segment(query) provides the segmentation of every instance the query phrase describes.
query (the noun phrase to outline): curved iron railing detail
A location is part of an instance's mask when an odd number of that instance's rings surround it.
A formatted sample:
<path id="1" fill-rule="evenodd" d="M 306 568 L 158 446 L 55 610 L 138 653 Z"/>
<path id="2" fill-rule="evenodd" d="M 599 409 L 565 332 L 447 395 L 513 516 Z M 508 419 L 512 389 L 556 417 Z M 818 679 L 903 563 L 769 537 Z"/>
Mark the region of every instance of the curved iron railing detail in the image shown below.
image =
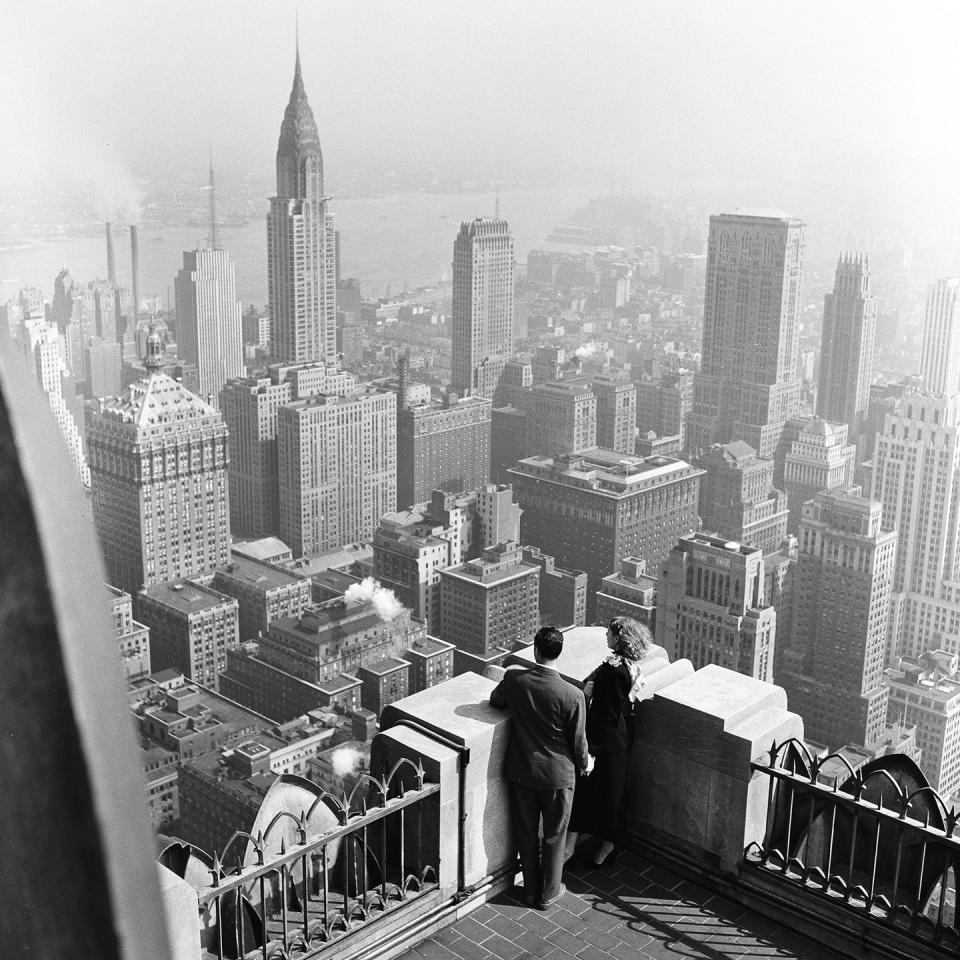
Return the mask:
<path id="1" fill-rule="evenodd" d="M 960 839 L 955 834 L 960 812 L 947 806 L 911 759 L 901 754 L 878 758 L 855 770 L 840 753 L 814 757 L 802 742 L 792 739 L 771 747 L 768 764 L 754 762 L 751 767 L 769 778 L 767 820 L 763 843 L 750 843 L 745 852 L 745 864 L 762 869 L 803 890 L 960 956 L 960 931 L 956 907 L 956 888 L 960 864 Z M 845 779 L 823 773 L 827 764 L 833 762 L 848 774 Z"/>
<path id="2" fill-rule="evenodd" d="M 263 960 L 298 960 L 314 956 L 334 941 L 380 919 L 398 906 L 438 887 L 438 862 L 438 838 L 424 836 L 424 806 L 433 804 L 429 822 L 439 825 L 438 784 L 425 784 L 423 767 L 403 758 L 382 778 L 367 775 L 347 794 L 336 796 L 324 791 L 298 816 L 281 810 L 258 835 L 236 830 L 221 853 L 204 859 L 211 884 L 197 893 L 206 955 L 223 960 L 254 956 Z M 308 819 L 321 801 L 335 813 L 338 824 L 320 835 L 308 836 Z M 285 820 L 294 820 L 296 837 L 290 843 L 281 835 L 279 851 L 271 850 L 270 841 L 275 828 Z M 246 843 L 246 865 L 243 854 L 242 843 Z"/>

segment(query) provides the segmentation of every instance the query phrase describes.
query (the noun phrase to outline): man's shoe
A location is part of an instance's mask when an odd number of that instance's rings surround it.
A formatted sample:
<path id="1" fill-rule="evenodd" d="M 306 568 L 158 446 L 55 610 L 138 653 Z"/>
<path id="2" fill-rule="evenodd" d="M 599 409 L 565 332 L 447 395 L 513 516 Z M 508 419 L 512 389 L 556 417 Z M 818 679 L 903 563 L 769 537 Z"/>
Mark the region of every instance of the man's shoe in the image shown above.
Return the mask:
<path id="1" fill-rule="evenodd" d="M 566 888 L 565 884 L 561 883 L 557 894 L 553 897 L 547 900 L 542 900 L 536 905 L 539 910 L 547 910 L 556 905 L 566 892 Z"/>
<path id="2" fill-rule="evenodd" d="M 537 906 L 539 898 L 536 895 L 528 894 L 524 887 L 515 884 L 511 892 L 516 900 L 522 900 L 524 905 L 531 908 Z"/>

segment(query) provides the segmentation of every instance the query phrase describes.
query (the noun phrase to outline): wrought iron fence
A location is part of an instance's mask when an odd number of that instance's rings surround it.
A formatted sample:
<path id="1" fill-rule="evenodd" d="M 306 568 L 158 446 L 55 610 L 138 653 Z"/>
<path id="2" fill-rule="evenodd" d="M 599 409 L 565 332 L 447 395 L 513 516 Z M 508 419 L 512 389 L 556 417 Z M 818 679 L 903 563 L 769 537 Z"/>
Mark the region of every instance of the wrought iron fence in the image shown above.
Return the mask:
<path id="1" fill-rule="evenodd" d="M 814 756 L 796 739 L 771 747 L 769 764 L 753 763 L 752 768 L 769 776 L 767 824 L 763 844 L 752 843 L 745 852 L 746 862 L 776 875 L 798 888 L 949 952 L 960 955 L 960 933 L 956 908 L 956 886 L 960 860 L 960 840 L 954 835 L 960 812 L 946 805 L 910 758 L 900 754 L 875 760 L 855 771 L 843 755 Z"/>
<path id="2" fill-rule="evenodd" d="M 337 797 L 322 791 L 309 809 L 297 816 L 281 811 L 257 837 L 238 830 L 221 853 L 208 864 L 211 885 L 198 893 L 203 945 L 206 955 L 225 960 L 249 956 L 269 960 L 312 957 L 343 936 L 384 916 L 400 905 L 437 887 L 439 851 L 439 784 L 424 784 L 424 770 L 409 760 L 400 760 L 382 780 L 365 774 L 349 794 Z M 340 825 L 318 836 L 308 836 L 308 823 L 317 804 L 324 803 L 335 813 Z M 283 821 L 294 822 L 296 839 L 288 845 L 285 838 L 272 850 L 271 836 Z M 403 774 L 415 784 L 408 789 Z"/>

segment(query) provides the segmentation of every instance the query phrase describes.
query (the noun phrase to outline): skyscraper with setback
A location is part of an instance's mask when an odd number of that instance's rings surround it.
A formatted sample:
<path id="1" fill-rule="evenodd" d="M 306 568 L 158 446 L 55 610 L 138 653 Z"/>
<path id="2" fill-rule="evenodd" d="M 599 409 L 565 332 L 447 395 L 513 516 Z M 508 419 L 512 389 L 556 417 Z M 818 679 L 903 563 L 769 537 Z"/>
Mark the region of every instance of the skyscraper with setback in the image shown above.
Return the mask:
<path id="1" fill-rule="evenodd" d="M 513 355 L 515 344 L 514 315 L 514 289 L 515 261 L 513 240 L 507 222 L 498 218 L 480 218 L 462 224 L 454 245 L 452 307 L 452 387 L 462 396 L 475 395 L 492 399 L 507 360 Z"/>

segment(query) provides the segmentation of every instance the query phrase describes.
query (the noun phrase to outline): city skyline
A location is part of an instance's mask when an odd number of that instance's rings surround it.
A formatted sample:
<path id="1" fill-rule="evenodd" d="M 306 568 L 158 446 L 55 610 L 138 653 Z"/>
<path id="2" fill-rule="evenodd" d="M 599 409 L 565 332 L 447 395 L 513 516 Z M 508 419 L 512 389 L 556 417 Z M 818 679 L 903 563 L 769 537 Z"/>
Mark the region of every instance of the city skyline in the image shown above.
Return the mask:
<path id="1" fill-rule="evenodd" d="M 464 959 L 776 954 L 800 960 L 924 960 L 960 949 L 956 894 L 960 811 L 960 237 L 949 239 L 951 136 L 935 159 L 923 154 L 939 132 L 916 126 L 914 85 L 948 75 L 935 61 L 945 23 L 923 43 L 876 7 L 785 11 L 734 0 L 726 9 L 606 0 L 589 14 L 562 3 L 349 11 L 343 0 L 304 10 L 167 4 L 133 14 L 100 0 L 86 18 L 67 10 L 46 42 L 74 44 L 32 87 L 39 104 L 89 35 L 99 52 L 44 118 L 57 143 L 21 138 L 38 157 L 32 189 L 0 187 L 0 374 L 0 624 L 1 783 L 13 864 L 0 867 L 14 921 L 0 942 L 61 957 L 96 942 L 116 960 L 285 955 Z M 547 807 L 574 808 L 559 896 L 534 883 L 524 849 L 540 842 L 525 802 L 542 804 L 544 846 L 562 849 Z M 206 199 L 179 170 L 204 119 L 211 160 Z M 78 897 L 52 903 L 32 864 L 54 861 Z M 925 55 L 924 68 L 863 71 L 890 49 Z M 73 147 L 73 181 L 52 187 L 45 150 L 64 161 Z M 526 715 L 513 699 L 550 688 L 563 697 Z M 212 153 L 227 157 L 228 200 L 214 197 Z M 32 278 L 3 275 L 9 235 Z M 943 120 L 945 100 L 933 89 L 918 116 Z M 707 902 L 709 942 L 697 943 L 695 916 Z M 611 183 L 586 191 L 581 179 L 604 167 Z M 624 794 L 588 827 L 588 806 Z M 129 27 L 154 31 L 149 59 Z M 108 89 L 98 109 L 69 107 Z M 297 17 L 284 52 L 276 34 Z M 260 162 L 275 147 L 267 188 Z M 516 777 L 518 745 L 532 765 Z M 920 209 L 939 189 L 940 213 Z M 96 233 L 96 258 L 78 241 Z"/>

